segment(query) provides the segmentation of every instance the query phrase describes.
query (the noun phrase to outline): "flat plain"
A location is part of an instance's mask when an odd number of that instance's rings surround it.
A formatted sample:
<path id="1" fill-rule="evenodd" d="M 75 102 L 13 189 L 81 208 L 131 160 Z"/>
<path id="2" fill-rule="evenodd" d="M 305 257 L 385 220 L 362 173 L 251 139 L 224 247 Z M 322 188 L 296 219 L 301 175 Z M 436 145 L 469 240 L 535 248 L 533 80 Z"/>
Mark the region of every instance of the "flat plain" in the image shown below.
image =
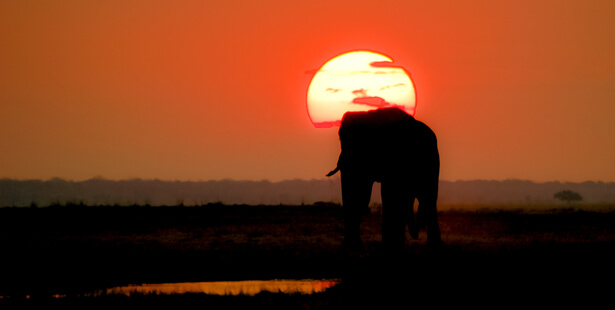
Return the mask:
<path id="1" fill-rule="evenodd" d="M 522 304 L 530 299 L 548 304 L 578 302 L 587 305 L 607 298 L 615 286 L 615 214 L 611 205 L 566 207 L 554 206 L 502 208 L 496 206 L 444 207 L 439 216 L 444 245 L 436 248 L 428 246 L 424 232 L 415 241 L 408 236 L 404 253 L 394 257 L 383 255 L 381 247 L 380 214 L 376 209 L 364 218 L 362 229 L 364 249 L 349 252 L 342 248 L 342 209 L 339 205 L 323 203 L 303 206 L 258 206 L 213 204 L 193 207 L 97 206 L 70 205 L 34 208 L 0 208 L 0 265 L 3 271 L 0 281 L 0 303 L 60 303 L 97 304 L 200 303 L 227 307 L 265 305 L 269 308 L 338 308 L 342 305 L 378 306 L 387 301 L 410 301 L 414 304 L 488 304 L 493 301 Z M 342 283 L 322 293 L 297 296 L 265 293 L 254 296 L 204 296 L 192 294 L 164 296 L 123 296 L 85 297 L 86 292 L 128 284 L 250 280 L 270 279 L 340 279 Z"/>

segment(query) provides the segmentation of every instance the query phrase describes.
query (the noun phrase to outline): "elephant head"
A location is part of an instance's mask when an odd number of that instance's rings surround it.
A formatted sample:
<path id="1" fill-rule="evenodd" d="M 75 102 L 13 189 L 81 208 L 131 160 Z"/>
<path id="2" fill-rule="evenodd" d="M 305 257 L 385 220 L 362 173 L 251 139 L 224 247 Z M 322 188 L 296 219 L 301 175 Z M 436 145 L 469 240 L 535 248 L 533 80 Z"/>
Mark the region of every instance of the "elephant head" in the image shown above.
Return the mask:
<path id="1" fill-rule="evenodd" d="M 329 172 L 329 176 L 341 170 L 342 194 L 345 227 L 344 236 L 344 245 L 351 246 L 361 245 L 360 234 L 360 224 L 362 211 L 368 208 L 373 182 L 381 182 L 381 193 L 383 205 L 382 241 L 385 248 L 402 248 L 405 241 L 405 225 L 408 224 L 410 233 L 415 239 L 418 235 L 417 224 L 426 229 L 429 244 L 441 243 L 437 217 L 436 203 L 438 192 L 439 170 L 440 163 L 436 135 L 429 127 L 398 108 L 382 108 L 365 112 L 347 112 L 343 117 L 339 131 L 341 151 L 336 170 Z M 414 198 L 418 199 L 417 223 L 414 216 L 413 206 Z"/>

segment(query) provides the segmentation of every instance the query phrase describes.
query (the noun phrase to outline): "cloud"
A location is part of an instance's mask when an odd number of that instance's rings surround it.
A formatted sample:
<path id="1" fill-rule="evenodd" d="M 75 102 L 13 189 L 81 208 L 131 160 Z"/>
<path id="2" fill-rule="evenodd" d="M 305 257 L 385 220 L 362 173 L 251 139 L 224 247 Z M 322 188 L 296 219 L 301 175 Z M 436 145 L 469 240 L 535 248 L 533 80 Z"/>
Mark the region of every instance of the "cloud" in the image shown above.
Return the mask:
<path id="1" fill-rule="evenodd" d="M 378 68 L 399 68 L 405 70 L 405 69 L 403 66 L 396 64 L 392 62 L 386 61 L 378 61 L 374 62 L 371 62 L 370 65 L 371 67 Z"/>
<path id="2" fill-rule="evenodd" d="M 327 88 L 325 91 L 325 92 L 329 92 L 336 93 L 342 91 L 342 89 L 336 88 Z"/>
<path id="3" fill-rule="evenodd" d="M 352 102 L 352 103 L 366 105 L 374 107 L 388 107 L 393 106 L 381 97 L 373 96 L 364 96 L 366 97 L 362 97 L 354 98 Z"/>
<path id="4" fill-rule="evenodd" d="M 403 70 L 408 77 L 412 77 L 410 73 L 406 68 L 401 65 L 396 64 L 392 62 L 386 61 L 377 61 L 375 62 L 371 62 L 370 65 L 373 68 L 384 68 L 399 69 Z M 376 74 L 395 74 L 399 72 L 385 71 L 377 71 Z"/>
<path id="5" fill-rule="evenodd" d="M 367 91 L 365 89 L 361 88 L 362 89 L 353 90 L 352 93 L 353 95 L 361 97 L 367 97 Z"/>
<path id="6" fill-rule="evenodd" d="M 357 75 L 370 74 L 374 74 L 374 72 L 369 70 L 352 70 L 354 71 L 349 71 L 348 75 Z"/>
<path id="7" fill-rule="evenodd" d="M 379 90 L 383 90 L 395 87 L 402 87 L 407 85 L 404 83 L 397 83 L 399 84 L 392 85 L 388 85 L 380 88 Z"/>

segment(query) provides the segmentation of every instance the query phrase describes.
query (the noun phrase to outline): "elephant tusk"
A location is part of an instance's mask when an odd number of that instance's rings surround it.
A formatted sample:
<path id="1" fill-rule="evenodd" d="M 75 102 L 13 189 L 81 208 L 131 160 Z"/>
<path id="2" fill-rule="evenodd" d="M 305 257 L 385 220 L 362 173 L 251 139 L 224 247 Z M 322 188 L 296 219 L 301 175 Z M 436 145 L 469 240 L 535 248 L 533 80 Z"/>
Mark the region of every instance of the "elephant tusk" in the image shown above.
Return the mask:
<path id="1" fill-rule="evenodd" d="M 329 177 L 337 173 L 340 169 L 341 168 L 337 167 L 335 169 L 329 172 L 326 176 Z"/>

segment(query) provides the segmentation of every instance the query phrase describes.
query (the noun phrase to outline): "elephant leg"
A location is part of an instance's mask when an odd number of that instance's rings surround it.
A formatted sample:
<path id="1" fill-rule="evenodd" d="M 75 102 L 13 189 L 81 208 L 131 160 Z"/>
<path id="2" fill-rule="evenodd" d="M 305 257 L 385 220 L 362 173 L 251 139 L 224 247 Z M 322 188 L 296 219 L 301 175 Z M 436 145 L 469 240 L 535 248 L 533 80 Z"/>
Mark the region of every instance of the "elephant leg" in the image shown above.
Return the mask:
<path id="1" fill-rule="evenodd" d="M 438 222 L 437 209 L 437 187 L 435 187 L 435 193 L 433 189 L 428 189 L 422 190 L 418 198 L 419 204 L 417 215 L 419 218 L 419 223 L 424 226 L 427 232 L 427 237 L 429 245 L 430 244 L 436 245 L 441 243 L 441 236 Z"/>
<path id="2" fill-rule="evenodd" d="M 409 234 L 414 239 L 418 239 L 419 227 L 419 226 L 416 220 L 414 212 L 414 204 L 415 196 L 411 194 L 410 199 L 410 204 L 408 208 L 406 208 L 406 216 Z"/>
<path id="3" fill-rule="evenodd" d="M 414 198 L 408 191 L 408 184 L 398 179 L 391 179 L 382 181 L 381 192 L 383 208 L 382 219 L 382 243 L 386 251 L 397 252 L 403 250 L 405 243 L 405 227 L 407 222 L 408 212 L 412 207 Z"/>
<path id="4" fill-rule="evenodd" d="M 360 229 L 361 219 L 365 209 L 369 207 L 373 182 L 367 178 L 351 171 L 346 171 L 342 169 L 341 172 L 342 197 L 344 224 L 344 247 L 349 248 L 360 248 L 362 244 L 360 236 Z"/>

